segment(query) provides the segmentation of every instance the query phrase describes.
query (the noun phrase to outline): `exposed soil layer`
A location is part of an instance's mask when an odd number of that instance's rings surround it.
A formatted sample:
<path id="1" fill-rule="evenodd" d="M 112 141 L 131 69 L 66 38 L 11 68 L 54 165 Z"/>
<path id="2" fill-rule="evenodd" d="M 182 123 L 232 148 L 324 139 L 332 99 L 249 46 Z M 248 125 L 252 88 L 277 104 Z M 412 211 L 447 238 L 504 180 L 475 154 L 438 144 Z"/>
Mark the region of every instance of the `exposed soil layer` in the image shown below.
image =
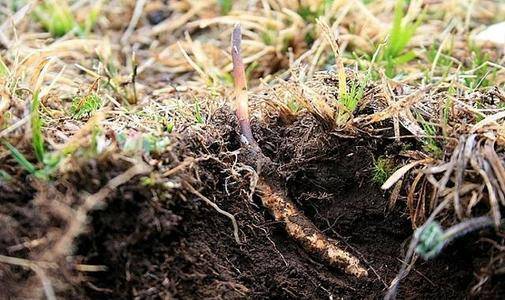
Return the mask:
<path id="1" fill-rule="evenodd" d="M 192 195 L 181 195 L 171 204 L 162 204 L 144 195 L 137 194 L 127 199 L 115 199 L 105 210 L 94 212 L 91 233 L 80 240 L 78 254 L 87 257 L 86 263 L 107 265 L 109 271 L 91 274 L 86 290 L 87 296 L 94 298 L 163 298 L 168 296 L 181 299 L 224 298 L 267 298 L 300 299 L 337 297 L 361 299 L 380 298 L 398 270 L 412 229 L 401 200 L 391 212 L 386 210 L 388 199 L 375 183 L 370 180 L 373 157 L 395 150 L 395 145 L 372 139 L 346 139 L 326 134 L 316 125 L 302 121 L 293 124 L 280 126 L 274 122 L 264 129 L 256 128 L 262 149 L 279 165 L 279 171 L 287 178 L 283 183 L 289 194 L 317 227 L 359 258 L 369 270 L 368 278 L 358 280 L 337 270 L 326 266 L 303 251 L 283 230 L 260 204 L 259 199 L 248 200 L 244 192 L 244 183 L 234 182 L 221 164 L 211 160 L 201 163 L 198 172 L 204 187 L 201 192 L 225 210 L 235 215 L 239 225 L 242 244 L 238 245 L 233 238 L 231 222 Z M 445 299 L 464 298 L 474 280 L 473 271 L 484 261 L 478 261 L 484 251 L 475 243 L 477 236 L 470 236 L 449 247 L 445 253 L 433 261 L 417 263 L 415 269 L 402 283 L 399 296 L 403 298 Z M 229 150 L 235 150 L 238 139 L 229 125 L 220 132 Z M 489 298 L 496 297 L 504 290 L 487 289 Z"/>

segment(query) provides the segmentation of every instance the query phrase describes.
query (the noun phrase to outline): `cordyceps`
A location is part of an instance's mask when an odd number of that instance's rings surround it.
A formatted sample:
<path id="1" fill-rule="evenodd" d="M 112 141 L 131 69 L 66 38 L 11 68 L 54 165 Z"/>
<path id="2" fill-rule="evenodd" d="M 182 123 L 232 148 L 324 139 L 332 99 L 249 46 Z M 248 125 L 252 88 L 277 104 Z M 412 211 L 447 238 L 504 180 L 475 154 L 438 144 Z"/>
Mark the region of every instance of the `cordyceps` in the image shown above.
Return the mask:
<path id="1" fill-rule="evenodd" d="M 232 34 L 232 46 L 233 74 L 235 87 L 236 113 L 241 132 L 242 150 L 248 155 L 242 155 L 248 160 L 247 164 L 255 166 L 260 176 L 257 185 L 262 203 L 271 213 L 277 221 L 282 222 L 288 235 L 301 244 L 305 250 L 322 259 L 327 263 L 359 278 L 367 276 L 367 270 L 361 266 L 358 259 L 327 238 L 303 213 L 298 210 L 291 200 L 287 198 L 286 193 L 279 184 L 280 176 L 276 171 L 270 159 L 264 155 L 253 137 L 249 117 L 247 88 L 244 65 L 242 61 L 240 49 L 241 39 L 241 32 L 240 25 L 236 25 Z"/>

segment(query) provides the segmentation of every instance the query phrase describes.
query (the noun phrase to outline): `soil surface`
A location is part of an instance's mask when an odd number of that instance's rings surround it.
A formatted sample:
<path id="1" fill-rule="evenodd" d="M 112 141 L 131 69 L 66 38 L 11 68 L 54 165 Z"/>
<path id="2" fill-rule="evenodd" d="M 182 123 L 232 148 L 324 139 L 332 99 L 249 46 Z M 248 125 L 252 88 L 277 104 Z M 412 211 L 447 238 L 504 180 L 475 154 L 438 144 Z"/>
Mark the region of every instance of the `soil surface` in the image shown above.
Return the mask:
<path id="1" fill-rule="evenodd" d="M 301 121 L 296 124 L 286 125 L 271 124 L 263 129 L 258 127 L 259 141 L 263 150 L 279 166 L 279 172 L 285 175 L 284 185 L 293 199 L 318 228 L 360 259 L 370 272 L 368 278 L 359 280 L 327 266 L 308 254 L 286 234 L 261 205 L 256 195 L 251 202 L 244 193 L 244 186 L 232 181 L 222 164 L 214 161 L 206 161 L 200 164 L 198 173 L 204 187 L 201 192 L 225 210 L 235 215 L 240 229 L 241 245 L 233 239 L 231 222 L 193 195 L 179 195 L 177 201 L 161 203 L 145 195 L 133 192 L 128 197 L 114 200 L 105 210 L 95 212 L 92 219 L 92 232 L 80 240 L 77 254 L 86 257 L 86 263 L 108 265 L 108 271 L 90 274 L 85 292 L 91 298 L 123 299 L 128 298 L 227 299 L 247 298 L 298 299 L 330 298 L 375 299 L 382 297 L 388 284 L 396 275 L 412 232 L 412 227 L 401 201 L 391 210 L 387 211 L 388 197 L 370 180 L 373 157 L 395 150 L 395 145 L 368 138 L 347 139 L 322 133 L 318 126 Z M 448 299 L 465 298 L 474 279 L 473 272 L 478 264 L 479 246 L 472 246 L 478 238 L 470 236 L 454 245 L 433 261 L 417 263 L 414 269 L 402 283 L 399 293 L 399 298 Z M 229 151 L 238 148 L 238 139 L 232 127 L 223 127 L 220 135 Z M 207 151 L 223 151 L 211 145 L 205 147 Z M 493 296 L 501 292 L 490 290 Z"/>

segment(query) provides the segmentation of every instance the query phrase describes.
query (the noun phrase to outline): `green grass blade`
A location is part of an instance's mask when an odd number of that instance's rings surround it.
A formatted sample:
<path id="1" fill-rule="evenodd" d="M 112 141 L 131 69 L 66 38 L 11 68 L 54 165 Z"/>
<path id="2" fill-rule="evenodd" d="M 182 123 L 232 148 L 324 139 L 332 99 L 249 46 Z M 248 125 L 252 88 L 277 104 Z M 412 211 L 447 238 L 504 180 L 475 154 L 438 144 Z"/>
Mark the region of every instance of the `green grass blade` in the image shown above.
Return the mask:
<path id="1" fill-rule="evenodd" d="M 24 155 L 17 150 L 14 146 L 9 143 L 5 141 L 2 141 L 2 144 L 9 150 L 11 154 L 18 163 L 26 170 L 31 174 L 35 173 L 36 169 L 34 165 L 28 161 Z"/>
<path id="2" fill-rule="evenodd" d="M 94 26 L 96 25 L 98 17 L 99 17 L 102 10 L 103 4 L 103 0 L 100 0 L 92 7 L 90 12 L 83 22 L 80 27 L 80 33 L 84 35 L 89 35 L 91 32 Z"/>
<path id="3" fill-rule="evenodd" d="M 196 102 L 195 105 L 195 110 L 194 114 L 196 123 L 199 124 L 204 124 L 205 122 L 201 112 L 201 110 L 199 102 Z"/>
<path id="4" fill-rule="evenodd" d="M 1 56 L 0 57 L 0 77 L 6 76 L 9 75 L 10 72 L 8 68 L 4 62 Z"/>
<path id="5" fill-rule="evenodd" d="M 390 33 L 389 40 L 389 44 L 387 56 L 393 57 L 397 56 L 401 49 L 401 45 L 400 45 L 402 37 L 402 22 L 404 15 L 403 10 L 403 6 L 404 0 L 397 0 L 395 5 L 393 26 Z"/>
<path id="6" fill-rule="evenodd" d="M 5 171 L 1 169 L 0 170 L 0 182 L 7 182 L 11 180 L 12 180 L 12 176 Z"/>
<path id="7" fill-rule="evenodd" d="M 34 149 L 36 157 L 39 162 L 43 162 L 45 152 L 44 145 L 44 141 L 42 133 L 42 121 L 40 117 L 39 107 L 40 105 L 40 99 L 37 91 L 34 95 L 33 99 L 31 115 L 32 142 L 32 145 Z"/>
<path id="8" fill-rule="evenodd" d="M 415 58 L 416 58 L 416 54 L 412 51 L 410 51 L 406 53 L 397 57 L 393 60 L 394 64 L 403 64 L 407 63 Z"/>

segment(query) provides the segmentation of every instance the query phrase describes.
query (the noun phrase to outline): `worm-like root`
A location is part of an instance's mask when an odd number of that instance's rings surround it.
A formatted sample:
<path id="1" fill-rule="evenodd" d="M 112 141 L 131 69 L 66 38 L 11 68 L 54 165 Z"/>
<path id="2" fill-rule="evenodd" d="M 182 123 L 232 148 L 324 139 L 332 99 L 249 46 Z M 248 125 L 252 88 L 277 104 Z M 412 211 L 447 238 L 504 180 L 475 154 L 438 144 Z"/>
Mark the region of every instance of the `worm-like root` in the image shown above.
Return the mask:
<path id="1" fill-rule="evenodd" d="M 283 223 L 289 236 L 300 243 L 306 251 L 317 256 L 327 263 L 359 278 L 366 277 L 368 274 L 366 269 L 361 266 L 358 259 L 346 251 L 342 249 L 334 242 L 330 240 L 306 217 L 296 207 L 287 197 L 283 189 L 271 183 L 276 181 L 267 179 L 271 176 L 260 175 L 257 187 L 260 193 L 262 203 L 272 214 L 276 220 Z M 236 25 L 233 31 L 232 38 L 232 46 L 233 72 L 235 83 L 236 113 L 240 127 L 245 151 L 249 150 L 248 161 L 255 161 L 256 167 L 259 169 L 264 167 L 268 173 L 275 173 L 272 163 L 261 151 L 252 134 L 249 118 L 247 88 L 244 67 L 240 52 L 241 33 L 239 25 Z M 279 177 L 271 174 L 273 178 Z"/>
<path id="2" fill-rule="evenodd" d="M 358 259 L 346 251 L 337 246 L 334 242 L 330 240 L 319 230 L 315 226 L 309 219 L 302 214 L 286 196 L 283 191 L 274 187 L 262 179 L 258 183 L 258 188 L 262 193 L 261 198 L 263 205 L 269 209 L 274 216 L 276 221 L 284 222 L 286 231 L 289 235 L 300 243 L 304 248 L 308 252 L 316 255 L 329 264 L 359 278 L 368 276 L 367 270 L 362 267 Z"/>

